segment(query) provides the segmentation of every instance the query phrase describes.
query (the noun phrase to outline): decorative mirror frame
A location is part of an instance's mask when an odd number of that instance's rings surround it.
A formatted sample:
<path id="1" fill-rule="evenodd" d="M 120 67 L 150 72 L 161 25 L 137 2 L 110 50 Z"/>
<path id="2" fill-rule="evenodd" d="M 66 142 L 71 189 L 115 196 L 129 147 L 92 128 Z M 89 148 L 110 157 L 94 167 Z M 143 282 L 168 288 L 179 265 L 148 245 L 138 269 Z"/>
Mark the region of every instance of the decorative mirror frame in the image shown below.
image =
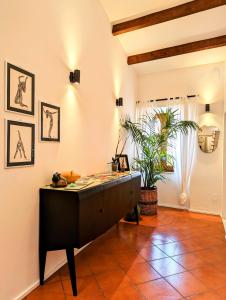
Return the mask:
<path id="1" fill-rule="evenodd" d="M 201 129 L 198 134 L 198 142 L 200 150 L 205 153 L 213 153 L 216 149 L 217 148 L 220 134 L 220 129 L 215 126 L 209 126 L 203 125 L 201 128 Z"/>

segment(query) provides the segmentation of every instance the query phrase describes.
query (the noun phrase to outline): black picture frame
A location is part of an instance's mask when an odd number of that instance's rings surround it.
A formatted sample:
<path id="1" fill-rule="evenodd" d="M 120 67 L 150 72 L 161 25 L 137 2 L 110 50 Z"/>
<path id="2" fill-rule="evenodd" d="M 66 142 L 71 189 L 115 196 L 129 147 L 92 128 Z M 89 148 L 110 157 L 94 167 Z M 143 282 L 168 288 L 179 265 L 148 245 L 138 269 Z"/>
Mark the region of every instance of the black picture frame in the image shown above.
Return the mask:
<path id="1" fill-rule="evenodd" d="M 130 171 L 129 163 L 128 159 L 128 155 L 124 154 L 119 154 L 121 155 L 116 155 L 116 157 L 118 160 L 118 170 L 121 171 Z M 126 166 L 125 165 L 124 169 L 120 161 L 120 158 L 123 158 L 125 162 Z"/>
<path id="2" fill-rule="evenodd" d="M 41 102 L 40 107 L 41 122 L 40 129 L 40 140 L 43 141 L 49 141 L 60 142 L 60 107 L 44 102 Z M 44 117 L 45 112 L 44 109 L 45 107 L 49 109 L 54 110 L 57 112 L 58 119 L 57 124 L 57 133 L 58 133 L 57 137 L 53 138 L 52 137 L 48 137 L 44 136 Z"/>
<path id="3" fill-rule="evenodd" d="M 30 115 L 34 115 L 35 113 L 35 76 L 34 74 L 16 66 L 10 63 L 6 62 L 6 110 L 8 111 L 25 114 Z M 11 70 L 17 71 L 27 77 L 30 77 L 31 79 L 31 100 L 30 104 L 31 108 L 30 110 L 25 109 L 14 106 L 11 105 L 11 97 L 13 97 L 13 95 L 11 95 Z"/>
<path id="4" fill-rule="evenodd" d="M 10 167 L 25 166 L 34 165 L 35 159 L 35 124 L 11 120 L 6 120 L 6 140 L 7 138 L 6 145 L 6 167 Z M 29 160 L 22 161 L 18 162 L 14 161 L 14 162 L 10 160 L 11 146 L 11 126 L 26 127 L 32 128 L 31 129 L 31 142 L 30 155 L 31 159 Z"/>

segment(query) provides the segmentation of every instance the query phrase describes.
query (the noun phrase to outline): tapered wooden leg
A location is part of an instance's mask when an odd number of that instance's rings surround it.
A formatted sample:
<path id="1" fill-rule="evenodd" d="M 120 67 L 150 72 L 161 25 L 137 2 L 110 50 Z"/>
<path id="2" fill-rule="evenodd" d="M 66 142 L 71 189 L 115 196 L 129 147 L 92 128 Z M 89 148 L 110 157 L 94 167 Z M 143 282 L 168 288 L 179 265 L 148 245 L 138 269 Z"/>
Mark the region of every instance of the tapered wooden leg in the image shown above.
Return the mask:
<path id="1" fill-rule="evenodd" d="M 47 251 L 43 250 L 44 249 L 39 249 L 39 265 L 40 281 L 40 285 L 43 285 L 44 283 L 44 275 L 45 269 L 46 257 Z"/>
<path id="2" fill-rule="evenodd" d="M 136 218 L 137 225 L 139 225 L 139 214 L 137 204 L 134 208 L 134 210 Z"/>
<path id="3" fill-rule="evenodd" d="M 74 249 L 72 248 L 68 248 L 67 250 L 66 248 L 66 253 L 67 257 L 68 265 L 70 276 L 71 283 L 73 294 L 73 296 L 77 296 L 77 291 L 76 274 L 74 258 Z"/>

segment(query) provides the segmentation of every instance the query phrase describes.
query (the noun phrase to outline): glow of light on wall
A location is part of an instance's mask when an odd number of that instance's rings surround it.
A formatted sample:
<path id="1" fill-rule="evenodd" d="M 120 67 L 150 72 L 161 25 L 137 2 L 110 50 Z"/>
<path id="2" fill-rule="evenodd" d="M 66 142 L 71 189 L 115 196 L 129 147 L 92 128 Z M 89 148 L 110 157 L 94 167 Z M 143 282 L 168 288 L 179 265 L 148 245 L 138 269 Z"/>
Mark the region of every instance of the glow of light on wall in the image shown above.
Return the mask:
<path id="1" fill-rule="evenodd" d="M 76 43 L 76 39 L 73 39 L 73 32 L 66 32 L 64 38 L 64 46 L 66 63 L 70 71 L 74 70 L 79 68 L 79 64 L 81 52 L 81 50 L 79 46 L 79 43 Z"/>
<path id="2" fill-rule="evenodd" d="M 215 88 L 212 86 L 207 86 L 203 92 L 202 90 L 201 98 L 201 102 L 204 104 L 211 104 L 215 102 L 214 100 L 216 93 Z"/>
<path id="3" fill-rule="evenodd" d="M 117 108 L 114 108 L 114 112 L 113 123 L 113 130 L 116 134 L 116 132 L 118 133 L 119 126 L 120 122 L 120 113 Z"/>
<path id="4" fill-rule="evenodd" d="M 76 11 L 71 11 L 66 9 L 62 1 L 62 11 L 60 11 L 61 25 L 61 40 L 64 50 L 64 56 L 63 58 L 64 62 L 70 71 L 72 71 L 79 68 L 79 63 L 81 60 L 82 51 L 84 42 L 84 35 L 81 29 L 80 18 L 81 18 Z M 73 18 L 73 27 L 71 21 Z"/>
<path id="5" fill-rule="evenodd" d="M 117 99 L 122 96 L 120 96 L 122 81 L 122 75 L 118 66 L 117 63 L 113 65 L 112 72 L 113 79 L 114 97 L 113 95 L 114 114 L 112 126 L 113 138 L 115 145 L 117 142 L 119 133 L 121 114 L 121 108 L 120 110 L 117 106 L 116 108 L 116 99 Z"/>
<path id="6" fill-rule="evenodd" d="M 115 94 L 115 98 L 119 98 L 120 94 L 121 85 L 121 81 L 120 80 L 117 76 L 114 81 L 114 88 Z"/>
<path id="7" fill-rule="evenodd" d="M 120 122 L 120 113 L 119 109 L 115 108 L 114 111 L 114 122 L 115 124 L 119 124 Z"/>
<path id="8" fill-rule="evenodd" d="M 68 106 L 68 113 L 72 115 L 75 113 L 75 109 L 78 108 L 78 94 L 76 89 L 73 85 L 67 84 L 66 89 L 65 97 L 65 101 Z"/>
<path id="9" fill-rule="evenodd" d="M 205 125 L 206 126 L 214 126 L 216 123 L 216 115 L 210 112 L 206 113 L 205 113 L 200 116 L 200 120 L 199 125 L 201 126 Z"/>
<path id="10" fill-rule="evenodd" d="M 113 144 L 113 149 L 115 150 L 116 145 L 118 138 L 119 131 L 120 125 L 120 114 L 117 108 L 115 106 L 114 111 L 112 126 L 112 130 Z"/>
<path id="11" fill-rule="evenodd" d="M 120 92 L 121 94 L 122 80 L 122 74 L 120 69 L 118 65 L 117 67 L 117 64 L 114 64 L 112 69 L 113 71 L 113 81 L 114 85 L 115 99 L 119 98 L 120 96 L 121 98 Z"/>
<path id="12" fill-rule="evenodd" d="M 211 104 L 217 101 L 218 95 L 217 95 L 219 91 L 221 82 L 220 73 L 218 68 L 214 68 L 210 73 L 206 74 L 206 76 L 201 79 L 201 89 L 200 94 L 201 102 L 204 104 Z"/>

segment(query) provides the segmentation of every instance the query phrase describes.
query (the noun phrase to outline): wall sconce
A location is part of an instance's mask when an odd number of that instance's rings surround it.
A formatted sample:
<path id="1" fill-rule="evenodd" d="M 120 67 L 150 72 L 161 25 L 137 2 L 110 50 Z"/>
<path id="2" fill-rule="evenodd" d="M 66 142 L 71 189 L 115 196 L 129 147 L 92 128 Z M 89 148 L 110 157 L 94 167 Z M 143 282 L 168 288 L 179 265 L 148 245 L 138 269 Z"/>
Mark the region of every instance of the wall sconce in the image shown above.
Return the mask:
<path id="1" fill-rule="evenodd" d="M 71 83 L 74 83 L 79 84 L 80 82 L 80 70 L 74 70 L 74 72 L 70 72 L 69 78 Z"/>
<path id="2" fill-rule="evenodd" d="M 210 104 L 205 104 L 205 112 L 210 112 Z"/>
<path id="3" fill-rule="evenodd" d="M 117 107 L 122 106 L 123 106 L 123 98 L 119 97 L 121 98 L 116 99 L 116 106 L 119 106 Z"/>

